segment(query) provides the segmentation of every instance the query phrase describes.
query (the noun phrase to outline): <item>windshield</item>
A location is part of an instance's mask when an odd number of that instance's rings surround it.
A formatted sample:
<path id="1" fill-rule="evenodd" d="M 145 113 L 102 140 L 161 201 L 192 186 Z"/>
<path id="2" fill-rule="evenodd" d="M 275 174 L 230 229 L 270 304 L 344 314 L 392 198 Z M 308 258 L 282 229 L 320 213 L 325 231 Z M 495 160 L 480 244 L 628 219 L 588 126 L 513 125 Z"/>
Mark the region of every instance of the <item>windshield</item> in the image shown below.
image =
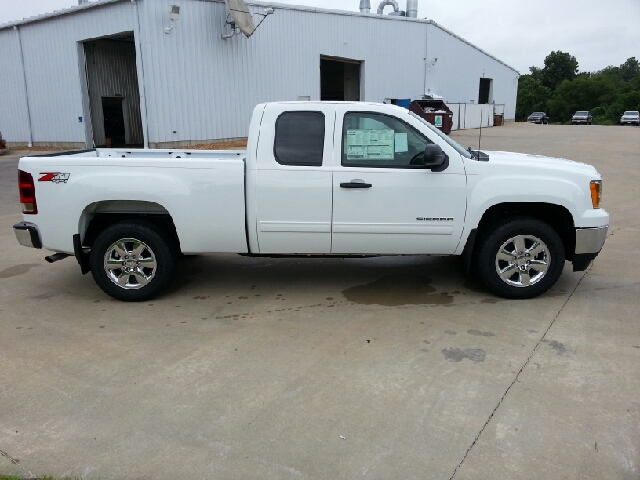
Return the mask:
<path id="1" fill-rule="evenodd" d="M 530 115 L 532 116 L 542 116 L 545 114 L 541 112 L 535 112 Z"/>
<path id="2" fill-rule="evenodd" d="M 579 111 L 574 115 L 579 116 L 587 116 L 589 112 L 587 111 Z"/>
<path id="3" fill-rule="evenodd" d="M 412 112 L 409 112 L 410 115 L 424 124 L 433 132 L 436 134 L 460 154 L 466 158 L 471 159 L 473 157 L 470 152 L 466 150 L 460 145 L 424 119 Z"/>
<path id="4" fill-rule="evenodd" d="M 624 114 L 625 115 L 635 116 L 640 115 L 640 112 L 636 111 L 625 111 Z"/>

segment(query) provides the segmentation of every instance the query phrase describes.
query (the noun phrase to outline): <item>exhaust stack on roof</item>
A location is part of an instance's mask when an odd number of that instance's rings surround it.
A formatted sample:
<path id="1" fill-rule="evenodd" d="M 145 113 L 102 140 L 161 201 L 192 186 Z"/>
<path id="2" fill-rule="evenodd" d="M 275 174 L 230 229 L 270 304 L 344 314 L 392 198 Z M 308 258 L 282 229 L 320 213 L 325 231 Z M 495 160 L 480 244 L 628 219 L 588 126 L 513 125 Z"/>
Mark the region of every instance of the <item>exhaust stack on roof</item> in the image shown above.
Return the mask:
<path id="1" fill-rule="evenodd" d="M 385 6 L 389 5 L 393 6 L 394 10 L 394 12 L 399 12 L 399 7 L 398 3 L 394 0 L 383 0 L 380 4 L 377 11 L 378 15 L 382 15 L 384 10 Z"/>
<path id="2" fill-rule="evenodd" d="M 418 2 L 418 0 L 407 0 L 407 7 L 406 16 L 412 18 L 417 18 Z"/>
<path id="3" fill-rule="evenodd" d="M 371 6 L 370 4 L 370 0 L 361 0 L 360 3 L 360 13 L 370 13 Z"/>

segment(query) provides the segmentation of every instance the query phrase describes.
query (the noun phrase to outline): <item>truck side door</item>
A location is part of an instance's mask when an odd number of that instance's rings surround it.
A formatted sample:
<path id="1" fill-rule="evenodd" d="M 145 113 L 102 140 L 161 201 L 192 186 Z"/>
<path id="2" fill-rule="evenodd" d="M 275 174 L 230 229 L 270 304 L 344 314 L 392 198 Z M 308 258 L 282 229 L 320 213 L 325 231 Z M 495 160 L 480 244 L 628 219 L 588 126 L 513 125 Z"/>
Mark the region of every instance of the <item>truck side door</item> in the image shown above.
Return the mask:
<path id="1" fill-rule="evenodd" d="M 260 254 L 326 254 L 331 252 L 332 177 L 332 164 L 335 116 L 335 104 L 300 104 L 267 104 L 262 120 L 256 154 L 255 191 L 256 232 Z"/>
<path id="2" fill-rule="evenodd" d="M 335 136 L 336 150 L 341 153 L 335 161 L 333 181 L 334 204 L 332 230 L 332 254 L 453 254 L 458 245 L 464 224 L 466 211 L 466 176 L 463 162 L 459 153 L 418 121 L 398 109 L 393 115 L 368 110 L 372 106 L 342 105 L 337 107 Z M 449 166 L 443 172 L 434 172 L 424 167 L 424 148 L 429 143 L 438 143 L 449 157 Z"/>

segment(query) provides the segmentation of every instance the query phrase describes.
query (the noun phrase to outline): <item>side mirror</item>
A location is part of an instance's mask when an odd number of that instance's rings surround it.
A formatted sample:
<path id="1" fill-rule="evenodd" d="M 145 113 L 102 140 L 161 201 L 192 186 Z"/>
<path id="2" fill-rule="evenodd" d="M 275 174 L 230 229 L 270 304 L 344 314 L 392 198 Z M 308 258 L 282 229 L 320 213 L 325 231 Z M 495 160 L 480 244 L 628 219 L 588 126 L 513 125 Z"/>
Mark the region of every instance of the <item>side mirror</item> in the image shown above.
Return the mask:
<path id="1" fill-rule="evenodd" d="M 436 144 L 427 144 L 425 148 L 424 157 L 424 166 L 431 170 L 433 172 L 441 172 L 447 169 L 449 165 L 449 158 L 444 152 L 440 146 Z"/>

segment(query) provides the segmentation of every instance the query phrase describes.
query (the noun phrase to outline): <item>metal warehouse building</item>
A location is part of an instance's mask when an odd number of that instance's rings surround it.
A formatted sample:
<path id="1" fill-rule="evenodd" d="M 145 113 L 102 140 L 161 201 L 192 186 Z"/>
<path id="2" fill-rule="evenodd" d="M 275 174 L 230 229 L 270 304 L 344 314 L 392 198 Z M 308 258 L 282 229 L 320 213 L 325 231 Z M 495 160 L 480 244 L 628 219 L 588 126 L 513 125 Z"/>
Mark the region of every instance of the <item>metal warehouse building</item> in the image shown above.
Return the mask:
<path id="1" fill-rule="evenodd" d="M 248 7 L 258 21 L 269 6 L 274 9 L 249 39 L 242 35 L 229 36 L 228 11 L 223 1 L 185 0 L 104 0 L 0 26 L 0 130 L 10 146 L 33 144 L 66 147 L 94 147 L 111 143 L 157 147 L 172 147 L 246 137 L 253 107 L 260 102 L 298 100 L 356 100 L 382 102 L 386 99 L 418 99 L 426 95 L 443 97 L 454 111 L 454 128 L 477 127 L 468 112 L 484 107 L 485 125 L 492 125 L 494 108 L 500 108 L 506 120 L 515 118 L 518 72 L 430 20 L 396 16 L 251 2 Z M 179 19 L 171 21 L 169 15 L 173 4 L 180 5 Z"/>

